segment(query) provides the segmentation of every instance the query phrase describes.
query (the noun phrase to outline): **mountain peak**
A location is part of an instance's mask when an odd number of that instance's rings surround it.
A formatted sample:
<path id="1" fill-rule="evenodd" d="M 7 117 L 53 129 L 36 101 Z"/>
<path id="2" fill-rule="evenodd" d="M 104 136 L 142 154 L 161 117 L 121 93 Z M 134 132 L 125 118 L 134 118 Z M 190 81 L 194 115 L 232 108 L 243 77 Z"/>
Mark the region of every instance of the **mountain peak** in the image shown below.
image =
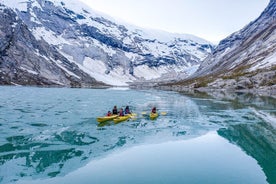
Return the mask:
<path id="1" fill-rule="evenodd" d="M 54 49 L 55 57 L 51 56 L 50 50 L 45 51 L 40 57 L 51 61 L 70 78 L 76 78 L 81 81 L 81 76 L 73 71 L 77 69 L 92 78 L 107 84 L 116 85 L 127 85 L 132 82 L 138 81 L 159 80 L 172 80 L 178 78 L 184 78 L 190 75 L 209 54 L 213 48 L 212 44 L 195 36 L 175 34 L 152 30 L 145 30 L 134 26 L 121 24 L 104 15 L 94 11 L 79 1 L 75 0 L 37 0 L 27 1 L 3 0 L 2 2 L 5 6 L 13 9 L 18 21 L 22 22 L 35 39 L 35 45 L 40 43 L 49 44 Z M 43 72 L 31 65 L 26 61 L 27 71 L 35 71 L 39 77 Z M 70 69 L 60 65 L 61 58 L 67 63 L 71 63 L 74 67 Z M 29 45 L 34 44 L 34 40 L 25 40 Z M 33 54 L 37 54 L 37 49 L 31 47 Z M 58 84 L 65 85 L 63 81 L 58 81 Z M 50 78 L 44 75 L 43 78 Z M 45 70 L 42 66 L 40 70 Z M 9 55 L 10 58 L 16 57 Z M 3 24 L 3 19 L 0 23 Z"/>

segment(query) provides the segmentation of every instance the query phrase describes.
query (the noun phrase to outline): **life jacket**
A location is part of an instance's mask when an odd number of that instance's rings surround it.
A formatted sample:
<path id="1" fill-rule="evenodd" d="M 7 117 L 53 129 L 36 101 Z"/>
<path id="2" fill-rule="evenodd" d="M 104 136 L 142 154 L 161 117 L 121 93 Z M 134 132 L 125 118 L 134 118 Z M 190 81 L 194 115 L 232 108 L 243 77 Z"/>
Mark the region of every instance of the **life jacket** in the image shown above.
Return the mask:
<path id="1" fill-rule="evenodd" d="M 124 112 L 122 111 L 120 111 L 119 114 L 119 116 L 124 116 Z"/>
<path id="2" fill-rule="evenodd" d="M 118 113 L 117 109 L 113 109 L 113 114 L 118 114 Z"/>
<path id="3" fill-rule="evenodd" d="M 125 114 L 130 114 L 130 110 L 129 109 L 125 109 Z"/>

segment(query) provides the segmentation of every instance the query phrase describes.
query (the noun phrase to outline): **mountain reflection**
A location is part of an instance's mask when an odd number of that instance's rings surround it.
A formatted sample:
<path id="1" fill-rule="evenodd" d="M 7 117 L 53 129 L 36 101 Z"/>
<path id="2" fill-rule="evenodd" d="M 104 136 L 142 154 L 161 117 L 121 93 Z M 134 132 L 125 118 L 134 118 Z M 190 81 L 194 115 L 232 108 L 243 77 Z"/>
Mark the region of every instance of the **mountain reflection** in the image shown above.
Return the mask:
<path id="1" fill-rule="evenodd" d="M 261 122 L 263 123 L 251 124 L 245 124 L 233 125 L 229 127 L 218 130 L 218 134 L 223 137 L 227 139 L 232 143 L 237 145 L 244 150 L 247 154 L 256 159 L 258 163 L 262 168 L 267 177 L 267 181 L 272 184 L 276 183 L 276 130 L 269 124 Z"/>
<path id="2" fill-rule="evenodd" d="M 35 177 L 40 176 L 40 178 L 49 177 L 54 177 L 62 172 L 64 175 L 64 166 L 66 163 L 74 158 L 82 159 L 83 151 L 70 147 L 61 149 L 65 146 L 59 146 L 56 144 L 41 143 L 32 141 L 29 136 L 15 136 L 6 138 L 10 142 L 0 146 L 0 181 L 5 183 L 8 182 L 15 181 L 19 178 L 28 176 Z M 10 168 L 14 168 L 16 170 L 11 170 Z M 8 171 L 10 172 L 3 172 Z"/>
<path id="3" fill-rule="evenodd" d="M 231 108 L 235 109 L 247 107 L 250 107 L 263 110 L 269 110 L 276 109 L 276 98 L 272 96 L 259 95 L 250 93 L 244 93 L 240 92 L 232 93 L 225 91 L 215 91 L 205 92 L 194 91 L 190 92 L 182 92 L 182 94 L 192 97 L 202 98 L 207 99 L 213 99 L 227 101 L 230 103 Z M 275 111 L 270 113 L 275 114 L 276 114 Z"/>
<path id="4" fill-rule="evenodd" d="M 232 120 L 231 123 L 227 124 L 225 128 L 221 128 L 217 131 L 219 135 L 225 138 L 245 151 L 247 154 L 255 159 L 263 170 L 266 175 L 268 182 L 272 184 L 276 183 L 276 124 L 275 120 L 276 110 L 276 98 L 269 96 L 258 95 L 247 93 L 229 93 L 222 91 L 215 91 L 211 92 L 188 92 L 182 93 L 188 96 L 203 99 L 223 100 L 229 102 L 226 104 L 217 105 L 215 102 L 205 104 L 208 108 L 213 110 L 236 109 L 245 109 L 252 108 L 251 112 L 247 114 L 242 114 L 241 119 L 237 119 L 238 121 L 236 122 Z"/>

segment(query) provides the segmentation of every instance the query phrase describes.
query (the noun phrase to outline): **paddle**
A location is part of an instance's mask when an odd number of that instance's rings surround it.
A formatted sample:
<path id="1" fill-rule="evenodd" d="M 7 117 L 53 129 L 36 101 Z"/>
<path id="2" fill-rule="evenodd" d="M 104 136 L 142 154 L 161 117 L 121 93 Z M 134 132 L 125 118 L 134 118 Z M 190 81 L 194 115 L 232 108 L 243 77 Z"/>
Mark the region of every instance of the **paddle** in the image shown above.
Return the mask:
<path id="1" fill-rule="evenodd" d="M 135 113 L 131 113 L 131 116 L 137 116 L 137 114 Z"/>
<path id="2" fill-rule="evenodd" d="M 162 112 L 159 114 L 163 115 L 167 115 L 167 112 Z M 141 112 L 142 115 L 146 115 L 148 113 L 146 112 Z"/>
<path id="3" fill-rule="evenodd" d="M 166 113 L 168 112 L 162 112 L 159 114 L 164 115 L 168 114 Z"/>

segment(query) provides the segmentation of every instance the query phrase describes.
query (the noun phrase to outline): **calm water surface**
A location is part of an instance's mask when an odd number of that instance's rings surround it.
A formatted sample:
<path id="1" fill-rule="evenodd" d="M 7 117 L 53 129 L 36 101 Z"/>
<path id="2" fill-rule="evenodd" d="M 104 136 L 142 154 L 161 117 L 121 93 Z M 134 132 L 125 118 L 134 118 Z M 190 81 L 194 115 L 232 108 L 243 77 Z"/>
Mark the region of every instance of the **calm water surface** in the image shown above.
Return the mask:
<path id="1" fill-rule="evenodd" d="M 171 92 L 148 90 L 104 89 L 33 88 L 29 87 L 0 87 L 0 183 L 128 183 L 267 183 L 276 184 L 276 100 L 270 97 L 254 96 L 247 94 L 182 94 Z M 139 115 L 135 119 L 114 125 L 113 121 L 102 124 L 97 123 L 96 118 L 111 110 L 114 105 L 121 107 L 130 106 L 131 110 Z M 159 112 L 167 112 L 154 120 L 150 120 L 144 113 L 149 112 L 152 106 L 157 106 Z"/>

